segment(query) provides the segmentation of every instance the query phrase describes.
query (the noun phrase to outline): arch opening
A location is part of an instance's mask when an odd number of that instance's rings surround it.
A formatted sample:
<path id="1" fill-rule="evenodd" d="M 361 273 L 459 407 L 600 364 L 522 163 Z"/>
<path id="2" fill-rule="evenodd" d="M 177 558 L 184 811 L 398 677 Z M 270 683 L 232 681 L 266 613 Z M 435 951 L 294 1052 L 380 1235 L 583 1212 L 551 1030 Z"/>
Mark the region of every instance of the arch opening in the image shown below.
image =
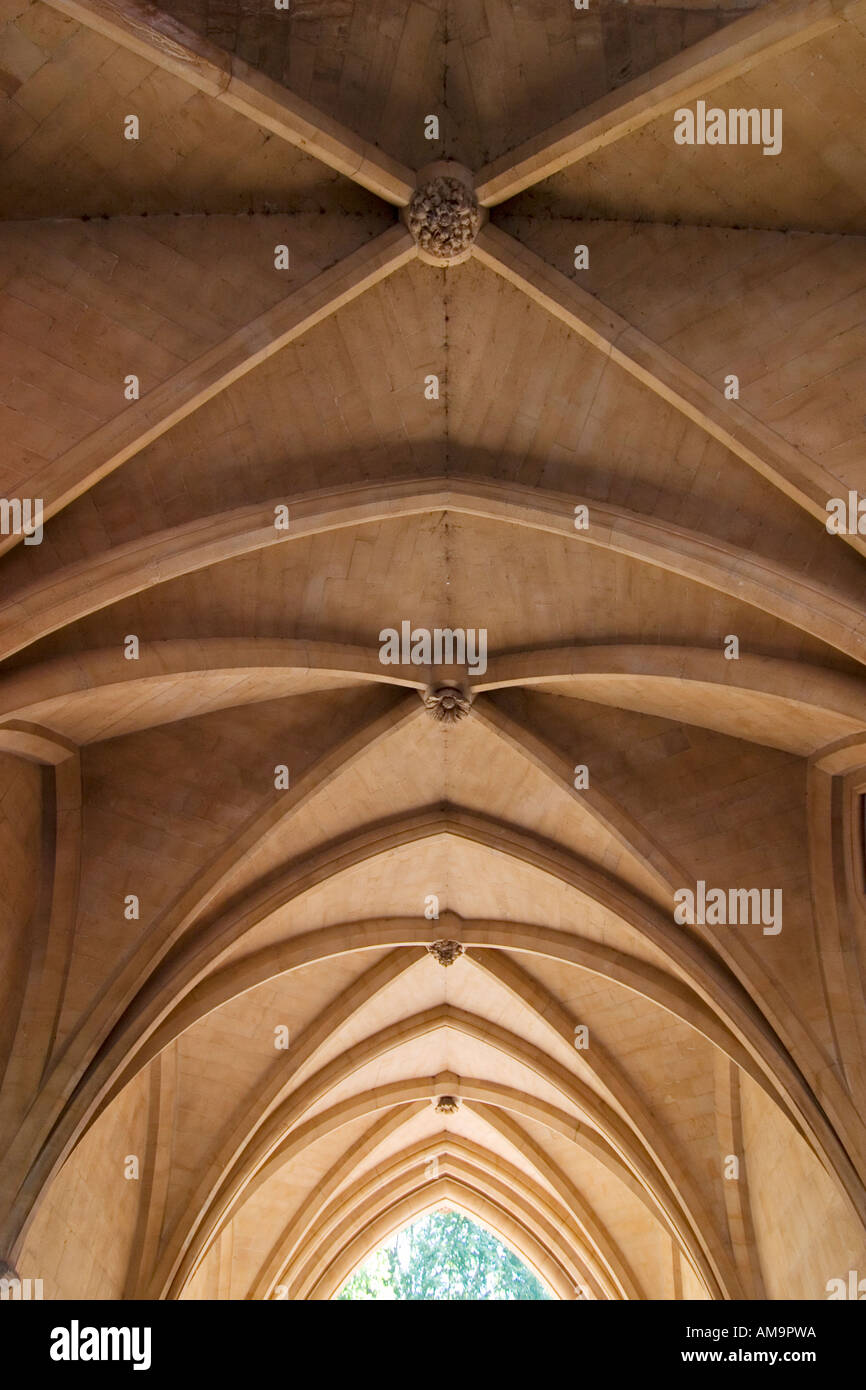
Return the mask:
<path id="1" fill-rule="evenodd" d="M 448 1205 L 414 1219 L 384 1241 L 355 1268 L 334 1298 L 342 1301 L 553 1301 L 557 1296 L 530 1266 L 483 1224 Z"/>

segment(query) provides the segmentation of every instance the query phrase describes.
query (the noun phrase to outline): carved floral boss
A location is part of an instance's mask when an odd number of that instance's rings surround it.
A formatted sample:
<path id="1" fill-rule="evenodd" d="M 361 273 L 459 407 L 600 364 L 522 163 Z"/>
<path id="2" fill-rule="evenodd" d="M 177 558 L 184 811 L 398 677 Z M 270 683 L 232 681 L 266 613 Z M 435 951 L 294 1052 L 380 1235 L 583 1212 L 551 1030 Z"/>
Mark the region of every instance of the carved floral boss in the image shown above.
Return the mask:
<path id="1" fill-rule="evenodd" d="M 419 249 L 420 258 L 431 265 L 455 265 L 467 260 L 485 215 L 484 210 L 480 208 L 473 187 L 473 175 L 464 166 L 452 161 L 437 161 L 420 171 L 416 190 L 403 214 L 405 222 Z"/>

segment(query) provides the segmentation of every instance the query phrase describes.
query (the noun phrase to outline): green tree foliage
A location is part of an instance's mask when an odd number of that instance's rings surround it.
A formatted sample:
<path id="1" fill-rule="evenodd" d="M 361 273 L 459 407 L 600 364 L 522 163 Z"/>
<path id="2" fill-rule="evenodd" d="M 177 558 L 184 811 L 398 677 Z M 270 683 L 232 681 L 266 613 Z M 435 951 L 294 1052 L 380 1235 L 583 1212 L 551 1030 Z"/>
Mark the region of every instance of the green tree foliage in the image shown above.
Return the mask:
<path id="1" fill-rule="evenodd" d="M 549 1300 L 552 1296 L 524 1263 L 489 1232 L 458 1212 L 436 1212 L 419 1220 L 401 1231 L 391 1242 L 375 1251 L 345 1284 L 338 1297 L 342 1300 L 432 1300 L 443 1301 L 502 1300 Z"/>

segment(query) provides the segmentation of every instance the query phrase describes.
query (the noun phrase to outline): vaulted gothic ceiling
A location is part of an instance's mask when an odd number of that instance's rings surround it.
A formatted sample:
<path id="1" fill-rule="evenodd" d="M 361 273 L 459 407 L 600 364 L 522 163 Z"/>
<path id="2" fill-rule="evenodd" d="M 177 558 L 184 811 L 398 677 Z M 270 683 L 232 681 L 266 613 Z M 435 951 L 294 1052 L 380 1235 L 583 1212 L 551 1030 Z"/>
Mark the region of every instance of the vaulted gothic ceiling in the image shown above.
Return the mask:
<path id="1" fill-rule="evenodd" d="M 827 530 L 828 500 L 865 490 L 866 0 L 671 0 L 321 0 L 213 5 L 204 0 L 0 0 L 0 494 L 40 504 L 44 535 L 0 535 L 0 1062 L 0 1254 L 54 1298 L 329 1299 L 370 1250 L 422 1211 L 454 1205 L 491 1227 L 564 1299 L 815 1298 L 866 1254 L 864 795 L 866 791 L 866 535 Z M 782 152 L 673 142 L 674 111 L 697 103 L 784 111 Z M 678 922 L 674 895 L 697 885 L 781 893 L 782 926 Z M 476 660 L 431 645 L 435 633 L 468 633 Z M 410 636 L 383 660 L 387 631 Z"/>

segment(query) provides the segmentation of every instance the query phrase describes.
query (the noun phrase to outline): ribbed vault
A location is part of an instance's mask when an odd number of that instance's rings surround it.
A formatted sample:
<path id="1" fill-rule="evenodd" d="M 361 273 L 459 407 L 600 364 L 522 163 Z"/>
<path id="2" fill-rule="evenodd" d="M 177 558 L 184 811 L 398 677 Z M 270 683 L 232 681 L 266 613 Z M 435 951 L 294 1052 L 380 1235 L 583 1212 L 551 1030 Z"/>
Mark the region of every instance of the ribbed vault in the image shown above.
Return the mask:
<path id="1" fill-rule="evenodd" d="M 366 0 L 216 21 L 204 0 L 9 0 L 0 17 L 3 282 L 0 286 L 1 493 L 41 499 L 44 538 L 0 535 L 0 842 L 3 852 L 0 1043 L 0 1255 L 56 1297 L 328 1300 L 374 1248 L 421 1213 L 453 1206 L 489 1227 L 563 1299 L 811 1299 L 866 1255 L 866 1010 L 866 629 L 862 533 L 827 530 L 827 500 L 863 487 L 864 156 L 853 133 L 866 113 L 866 3 L 593 0 L 587 13 L 539 0 Z M 670 143 L 672 112 L 699 100 L 775 106 L 777 92 L 808 93 L 811 135 L 790 100 L 788 143 L 774 160 Z M 783 928 L 677 921 L 675 893 L 698 884 L 782 893 Z M 382 654 L 385 632 L 485 633 L 482 659 Z M 461 253 L 449 262 L 429 194 L 447 178 L 461 211 Z M 459 691 L 461 718 L 437 720 L 443 687 Z M 123 143 L 126 110 L 140 117 L 141 139 Z"/>

